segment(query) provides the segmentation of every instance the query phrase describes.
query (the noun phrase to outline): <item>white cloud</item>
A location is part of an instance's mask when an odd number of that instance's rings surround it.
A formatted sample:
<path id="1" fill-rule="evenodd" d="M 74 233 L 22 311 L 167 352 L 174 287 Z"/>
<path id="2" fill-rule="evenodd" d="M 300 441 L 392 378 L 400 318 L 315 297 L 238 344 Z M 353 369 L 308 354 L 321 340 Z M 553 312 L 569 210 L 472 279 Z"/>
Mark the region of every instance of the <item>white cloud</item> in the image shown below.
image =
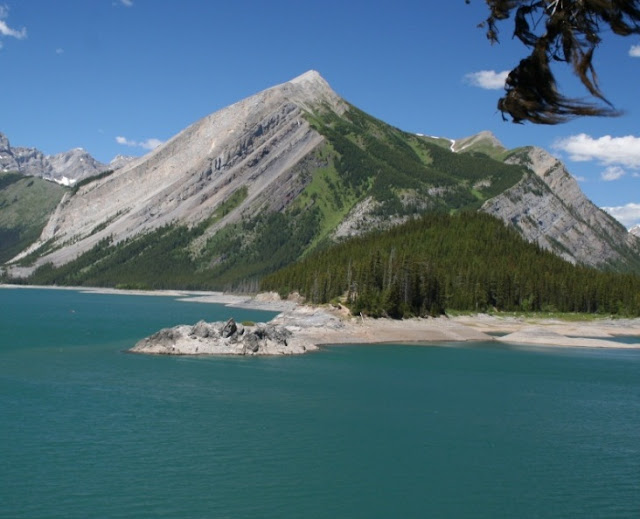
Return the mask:
<path id="1" fill-rule="evenodd" d="M 133 1 L 131 0 L 121 0 L 121 2 L 124 6 L 128 7 L 132 7 L 133 5 Z"/>
<path id="2" fill-rule="evenodd" d="M 640 58 L 640 44 L 638 45 L 634 45 L 630 47 L 629 52 L 629 56 L 633 57 L 637 57 Z"/>
<path id="3" fill-rule="evenodd" d="M 619 221 L 625 226 L 630 227 L 636 224 L 640 223 L 640 203 L 629 203 L 625 205 L 614 207 L 603 207 L 602 209 L 604 210 Z"/>
<path id="4" fill-rule="evenodd" d="M 624 169 L 618 166 L 610 166 L 604 170 L 601 174 L 601 178 L 606 181 L 612 181 L 617 180 L 623 177 L 626 173 Z"/>
<path id="5" fill-rule="evenodd" d="M 117 136 L 115 141 L 119 144 L 131 147 L 139 147 L 145 149 L 150 150 L 154 149 L 164 143 L 164 141 L 154 138 L 150 138 L 143 141 L 138 141 L 130 140 L 123 136 Z"/>
<path id="6" fill-rule="evenodd" d="M 9 8 L 5 5 L 0 5 L 0 35 L 5 36 L 13 37 L 19 39 L 23 39 L 27 37 L 27 32 L 25 27 L 19 30 L 13 29 L 4 21 L 8 16 L 9 12 Z"/>
<path id="7" fill-rule="evenodd" d="M 631 135 L 620 137 L 604 136 L 597 139 L 585 134 L 579 134 L 558 140 L 554 143 L 553 147 L 568 153 L 571 160 L 576 161 L 590 161 L 594 160 L 606 165 L 620 165 L 635 169 L 640 168 L 640 137 L 636 137 Z"/>
<path id="8" fill-rule="evenodd" d="M 465 80 L 470 84 L 484 89 L 497 90 L 504 88 L 509 71 L 508 70 L 499 72 L 488 70 L 484 70 L 471 73 L 465 75 Z"/>
<path id="9" fill-rule="evenodd" d="M 124 137 L 122 136 L 116 136 L 116 141 L 118 144 L 130 146 L 134 146 L 138 145 L 134 142 L 136 141 L 130 141 Z"/>

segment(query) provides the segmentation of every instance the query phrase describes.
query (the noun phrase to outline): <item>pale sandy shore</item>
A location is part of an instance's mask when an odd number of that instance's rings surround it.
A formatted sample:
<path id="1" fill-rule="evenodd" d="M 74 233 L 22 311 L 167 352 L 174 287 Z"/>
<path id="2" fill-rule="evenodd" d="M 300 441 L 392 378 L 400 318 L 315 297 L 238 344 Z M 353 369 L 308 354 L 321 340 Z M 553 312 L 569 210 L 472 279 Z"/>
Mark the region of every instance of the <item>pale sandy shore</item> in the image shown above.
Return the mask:
<path id="1" fill-rule="evenodd" d="M 507 317 L 498 317 L 482 314 L 456 317 L 420 318 L 400 320 L 336 317 L 340 312 L 333 309 L 325 310 L 325 313 L 340 319 L 343 326 L 301 326 L 299 334 L 310 342 L 320 345 L 324 344 L 377 343 L 409 343 L 494 341 L 512 344 L 524 344 L 555 347 L 614 348 L 640 349 L 640 319 L 598 319 L 593 321 L 573 322 L 548 319 L 531 319 Z M 614 340 L 616 336 L 636 336 L 639 340 L 632 344 L 621 343 Z M 274 320 L 281 324 L 287 324 L 288 316 L 285 312 Z M 312 313 L 312 309 L 303 310 L 299 308 L 289 314 L 293 315 L 301 311 Z"/>
<path id="2" fill-rule="evenodd" d="M 260 294 L 255 297 L 212 292 L 172 290 L 164 291 L 142 291 L 79 287 L 63 288 L 91 293 L 118 294 L 173 297 L 182 301 L 224 304 L 230 306 L 280 312 L 272 322 L 291 328 L 299 338 L 317 345 L 339 344 L 416 343 L 471 341 L 497 341 L 514 344 L 527 344 L 545 346 L 607 348 L 640 348 L 640 319 L 619 319 L 603 318 L 586 321 L 498 316 L 482 314 L 447 317 L 398 320 L 351 317 L 345 309 L 331 306 L 315 307 L 300 304 L 295 301 L 282 301 L 276 294 Z M 628 336 L 637 337 L 638 341 L 630 345 L 612 340 L 617 336 Z M 3 289 L 20 288 L 34 288 L 59 289 L 64 287 L 40 287 L 0 285 Z"/>

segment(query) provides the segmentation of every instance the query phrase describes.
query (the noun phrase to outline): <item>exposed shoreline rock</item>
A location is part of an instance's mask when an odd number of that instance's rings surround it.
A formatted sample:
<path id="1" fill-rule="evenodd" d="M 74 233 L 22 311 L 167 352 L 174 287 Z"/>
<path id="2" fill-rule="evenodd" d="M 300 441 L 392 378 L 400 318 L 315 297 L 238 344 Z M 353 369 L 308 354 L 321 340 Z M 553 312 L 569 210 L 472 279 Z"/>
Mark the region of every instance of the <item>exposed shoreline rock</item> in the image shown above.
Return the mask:
<path id="1" fill-rule="evenodd" d="M 319 349 L 315 344 L 294 337 L 292 331 L 285 326 L 269 323 L 260 323 L 250 326 L 237 323 L 231 317 L 228 321 L 210 323 L 200 321 L 194 325 L 180 325 L 170 328 L 163 329 L 140 341 L 128 351 L 139 353 L 165 355 L 288 355 L 300 354 Z"/>
<path id="2" fill-rule="evenodd" d="M 324 345 L 357 344 L 420 344 L 456 342 L 493 341 L 511 344 L 527 344 L 536 346 L 629 349 L 640 349 L 640 318 L 602 318 L 579 321 L 554 318 L 474 314 L 434 318 L 416 318 L 400 320 L 354 317 L 343 307 L 315 307 L 306 305 L 301 301 L 281 300 L 275 293 L 265 293 L 250 297 L 211 292 L 174 290 L 156 291 L 136 291 L 100 288 L 15 285 L 0 284 L 0 289 L 30 289 L 73 290 L 95 293 L 174 297 L 181 301 L 223 304 L 230 308 L 245 308 L 281 312 L 266 324 L 260 323 L 255 328 L 283 328 L 292 334 L 286 336 L 286 345 L 265 344 L 258 352 L 243 352 L 243 347 L 228 337 L 214 347 L 214 341 L 209 345 L 209 337 L 201 337 L 212 327 L 217 334 L 228 322 L 183 325 L 166 329 L 138 342 L 130 351 L 139 353 L 164 355 L 269 355 L 298 354 L 317 350 Z M 630 344 L 616 341 L 616 336 L 636 336 L 639 341 Z M 243 336 L 254 329 L 249 326 L 244 326 Z M 159 334 L 154 341 L 150 339 Z"/>

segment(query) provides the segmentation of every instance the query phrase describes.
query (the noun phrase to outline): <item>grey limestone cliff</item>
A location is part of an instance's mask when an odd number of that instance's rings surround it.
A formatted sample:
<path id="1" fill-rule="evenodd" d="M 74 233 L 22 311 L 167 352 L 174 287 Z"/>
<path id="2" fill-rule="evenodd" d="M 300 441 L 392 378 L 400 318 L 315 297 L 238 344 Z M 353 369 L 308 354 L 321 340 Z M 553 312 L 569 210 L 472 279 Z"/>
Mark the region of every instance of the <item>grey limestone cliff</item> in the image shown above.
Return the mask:
<path id="1" fill-rule="evenodd" d="M 507 223 L 515 226 L 526 239 L 554 252 L 569 261 L 594 266 L 601 266 L 622 261 L 626 250 L 640 254 L 637 242 L 619 222 L 593 204 L 581 191 L 576 181 L 567 171 L 563 164 L 544 150 L 536 147 L 529 147 L 514 154 L 506 161 L 526 165 L 531 173 L 510 189 L 488 201 L 482 206 L 482 210 L 499 218 Z"/>

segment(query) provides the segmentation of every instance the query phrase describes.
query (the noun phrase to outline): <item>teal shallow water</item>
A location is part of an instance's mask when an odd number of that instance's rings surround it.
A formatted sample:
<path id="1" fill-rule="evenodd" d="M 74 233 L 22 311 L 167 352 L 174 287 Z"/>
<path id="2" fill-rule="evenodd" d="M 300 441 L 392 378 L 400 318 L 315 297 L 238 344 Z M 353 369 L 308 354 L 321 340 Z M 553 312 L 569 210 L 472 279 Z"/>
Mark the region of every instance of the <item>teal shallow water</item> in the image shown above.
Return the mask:
<path id="1" fill-rule="evenodd" d="M 206 319 L 268 320 L 271 314 L 174 301 L 170 298 L 82 294 L 68 291 L 0 290 L 0 476 L 0 518 L 168 517 L 200 518 L 467 517 L 635 517 L 640 516 L 640 351 L 526 348 L 486 343 L 432 346 L 336 346 L 298 358 L 192 358 L 139 356 L 122 352 L 138 339 L 164 326 Z"/>

